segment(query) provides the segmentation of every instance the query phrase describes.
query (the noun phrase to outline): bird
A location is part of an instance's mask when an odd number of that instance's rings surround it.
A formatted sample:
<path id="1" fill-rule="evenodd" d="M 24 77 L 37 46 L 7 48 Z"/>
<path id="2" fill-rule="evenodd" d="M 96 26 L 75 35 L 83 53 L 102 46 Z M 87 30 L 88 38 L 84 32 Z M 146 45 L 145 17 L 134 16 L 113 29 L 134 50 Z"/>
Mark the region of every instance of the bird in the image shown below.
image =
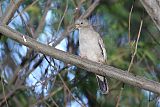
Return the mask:
<path id="1" fill-rule="evenodd" d="M 107 59 L 107 55 L 106 51 L 105 46 L 101 37 L 98 32 L 95 31 L 92 26 L 87 19 L 77 19 L 75 22 L 75 28 L 78 29 L 79 33 L 79 51 L 80 57 L 85 58 L 92 61 L 97 62 L 101 64 L 105 63 L 106 59 Z M 97 75 L 96 73 L 96 76 L 99 88 L 102 94 L 107 94 L 109 91 L 109 89 L 106 77 L 101 75 Z"/>

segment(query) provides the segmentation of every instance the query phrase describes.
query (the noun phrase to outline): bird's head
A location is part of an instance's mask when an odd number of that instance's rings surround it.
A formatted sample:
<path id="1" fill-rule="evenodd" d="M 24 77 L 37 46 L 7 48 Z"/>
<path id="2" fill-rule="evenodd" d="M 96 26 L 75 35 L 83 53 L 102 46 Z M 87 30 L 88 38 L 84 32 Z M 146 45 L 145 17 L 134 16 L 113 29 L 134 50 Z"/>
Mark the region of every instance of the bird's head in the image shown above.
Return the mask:
<path id="1" fill-rule="evenodd" d="M 78 30 L 79 29 L 82 27 L 88 27 L 89 26 L 89 22 L 87 20 L 83 19 L 79 19 L 75 21 L 75 26 Z"/>

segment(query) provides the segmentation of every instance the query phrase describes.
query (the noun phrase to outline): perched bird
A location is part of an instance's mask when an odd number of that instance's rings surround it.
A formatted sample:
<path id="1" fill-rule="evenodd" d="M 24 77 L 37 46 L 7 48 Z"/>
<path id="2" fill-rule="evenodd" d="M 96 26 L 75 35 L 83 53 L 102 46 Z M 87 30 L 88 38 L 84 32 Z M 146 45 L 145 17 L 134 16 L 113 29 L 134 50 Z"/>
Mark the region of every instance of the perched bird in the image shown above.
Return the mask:
<path id="1" fill-rule="evenodd" d="M 104 63 L 106 59 L 106 57 L 107 57 L 105 48 L 102 38 L 100 36 L 93 28 L 89 23 L 88 20 L 83 19 L 79 19 L 77 20 L 76 20 L 75 24 L 77 29 L 79 29 L 79 46 L 80 56 L 84 58 L 86 58 L 92 61 L 94 61 L 100 63 Z M 96 76 L 100 90 L 102 93 L 103 94 L 107 94 L 109 89 L 108 86 L 107 81 L 105 77 L 100 75 L 96 75 Z"/>

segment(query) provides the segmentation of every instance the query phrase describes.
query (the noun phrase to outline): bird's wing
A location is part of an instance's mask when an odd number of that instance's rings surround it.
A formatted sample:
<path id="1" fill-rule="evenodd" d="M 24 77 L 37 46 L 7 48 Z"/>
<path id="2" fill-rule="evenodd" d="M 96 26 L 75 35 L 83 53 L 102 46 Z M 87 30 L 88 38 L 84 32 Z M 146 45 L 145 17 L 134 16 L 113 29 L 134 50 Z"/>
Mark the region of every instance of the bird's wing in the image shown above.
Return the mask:
<path id="1" fill-rule="evenodd" d="M 98 43 L 102 51 L 102 54 L 105 61 L 107 58 L 106 50 L 102 39 L 100 36 L 98 39 Z"/>

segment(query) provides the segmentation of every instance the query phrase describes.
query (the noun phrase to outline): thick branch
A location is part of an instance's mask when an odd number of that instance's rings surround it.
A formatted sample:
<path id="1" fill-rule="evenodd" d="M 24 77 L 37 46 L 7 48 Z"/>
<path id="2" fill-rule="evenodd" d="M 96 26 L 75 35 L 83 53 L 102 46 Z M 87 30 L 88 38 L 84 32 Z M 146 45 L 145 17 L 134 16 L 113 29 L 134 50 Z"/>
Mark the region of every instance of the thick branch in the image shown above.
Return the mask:
<path id="1" fill-rule="evenodd" d="M 104 65 L 94 62 L 90 61 L 86 59 L 81 58 L 77 56 L 69 54 L 69 53 L 61 51 L 50 46 L 48 46 L 44 44 L 40 43 L 29 37 L 18 32 L 13 30 L 14 29 L 8 28 L 10 27 L 0 25 L 0 33 L 1 33 L 12 39 L 35 50 L 36 51 L 37 51 L 55 58 L 63 61 L 67 63 L 73 64 L 90 72 L 96 73 L 101 75 L 105 75 L 109 77 L 114 78 L 128 84 L 141 88 L 154 92 L 160 94 L 160 84 L 157 82 L 150 80 L 147 79 L 142 77 L 136 76 L 133 75 L 133 74 L 125 72 L 125 71 L 106 65 Z"/>
<path id="2" fill-rule="evenodd" d="M 160 30 L 160 0 L 140 0 L 142 4 L 148 13 L 151 17 L 153 21 L 156 25 L 159 30 Z"/>

